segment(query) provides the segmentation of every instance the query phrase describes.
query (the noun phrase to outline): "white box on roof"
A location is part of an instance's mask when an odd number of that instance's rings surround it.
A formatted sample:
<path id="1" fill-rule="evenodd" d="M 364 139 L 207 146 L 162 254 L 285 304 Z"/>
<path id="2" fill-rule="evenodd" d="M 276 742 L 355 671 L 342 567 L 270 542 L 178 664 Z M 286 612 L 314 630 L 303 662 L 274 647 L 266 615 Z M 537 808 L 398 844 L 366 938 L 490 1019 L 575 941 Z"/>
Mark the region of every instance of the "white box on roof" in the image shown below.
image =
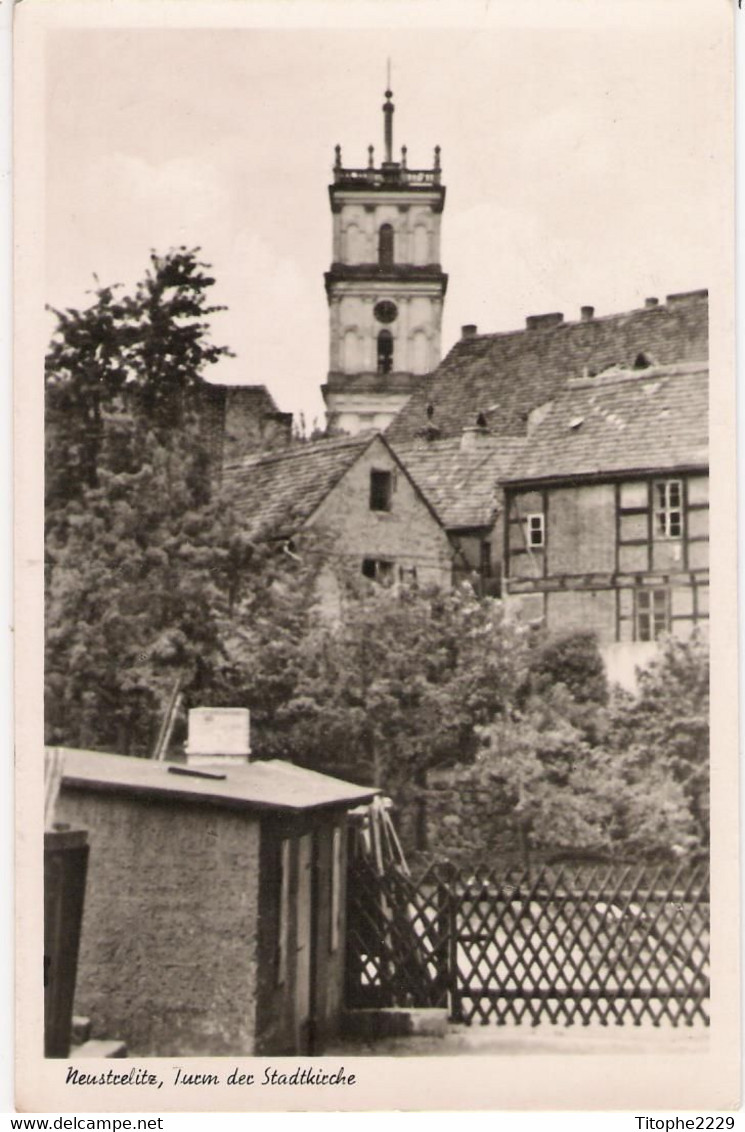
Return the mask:
<path id="1" fill-rule="evenodd" d="M 246 760 L 250 754 L 250 714 L 247 708 L 220 708 L 198 707 L 189 710 L 188 737 L 186 748 L 186 753 L 190 762 L 206 757 L 218 756 Z"/>

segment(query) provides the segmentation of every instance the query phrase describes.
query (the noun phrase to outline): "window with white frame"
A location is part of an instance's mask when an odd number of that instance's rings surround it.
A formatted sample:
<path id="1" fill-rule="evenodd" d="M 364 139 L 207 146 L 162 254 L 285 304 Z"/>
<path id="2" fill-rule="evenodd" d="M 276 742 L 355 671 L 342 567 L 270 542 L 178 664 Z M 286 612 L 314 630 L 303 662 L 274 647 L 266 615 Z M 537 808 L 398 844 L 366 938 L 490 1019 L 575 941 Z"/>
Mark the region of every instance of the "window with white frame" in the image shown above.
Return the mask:
<path id="1" fill-rule="evenodd" d="M 669 598 L 669 590 L 662 588 L 650 588 L 636 590 L 636 640 L 641 641 L 655 641 L 669 631 L 670 625 Z"/>
<path id="2" fill-rule="evenodd" d="M 541 548 L 545 546 L 545 525 L 543 513 L 531 513 L 526 516 L 525 520 L 526 538 L 527 544 L 530 549 Z"/>
<path id="3" fill-rule="evenodd" d="M 653 489 L 654 493 L 654 525 L 655 537 L 663 539 L 680 539 L 682 535 L 683 520 L 682 503 L 682 485 L 680 480 L 655 481 Z"/>

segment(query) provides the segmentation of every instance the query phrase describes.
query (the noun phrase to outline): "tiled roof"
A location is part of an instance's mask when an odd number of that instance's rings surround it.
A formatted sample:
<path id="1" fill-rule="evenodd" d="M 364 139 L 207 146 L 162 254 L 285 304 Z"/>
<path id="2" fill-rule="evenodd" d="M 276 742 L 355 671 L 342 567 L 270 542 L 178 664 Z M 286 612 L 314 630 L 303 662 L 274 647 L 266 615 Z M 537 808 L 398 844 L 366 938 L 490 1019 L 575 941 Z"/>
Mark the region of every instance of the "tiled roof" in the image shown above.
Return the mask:
<path id="1" fill-rule="evenodd" d="M 191 773 L 183 765 L 84 750 L 60 749 L 62 761 L 62 787 L 69 789 L 82 789 L 167 799 L 189 803 L 204 803 L 236 809 L 280 809 L 296 811 L 337 805 L 355 806 L 372 799 L 378 792 L 374 787 L 361 787 L 333 777 L 277 760 L 261 761 L 225 766 L 213 765 L 197 768 Z"/>
<path id="2" fill-rule="evenodd" d="M 225 467 L 223 481 L 236 507 L 245 519 L 248 532 L 254 537 L 266 536 L 279 537 L 294 534 L 313 513 L 333 487 L 378 434 L 367 432 L 355 436 L 323 440 L 310 444 L 295 444 L 281 450 L 250 456 Z"/>
<path id="3" fill-rule="evenodd" d="M 433 506 L 446 529 L 462 529 L 491 526 L 498 508 L 497 485 L 499 480 L 506 475 L 527 441 L 523 438 L 480 436 L 473 438 L 473 447 L 463 447 L 461 439 L 411 441 L 396 445 L 394 450 L 414 481 Z"/>
<path id="4" fill-rule="evenodd" d="M 704 365 L 657 367 L 643 372 L 625 372 L 572 382 L 557 398 L 530 436 L 523 451 L 505 478 L 512 481 L 581 476 L 649 469 L 658 470 L 708 466 L 708 367 Z"/>
<path id="5" fill-rule="evenodd" d="M 694 292 L 688 295 L 670 296 L 664 305 L 577 322 L 546 325 L 508 333 L 465 336 L 456 344 L 420 390 L 413 395 L 389 427 L 386 436 L 394 443 L 419 436 L 429 423 L 439 428 L 441 438 L 459 435 L 464 426 L 474 425 L 477 413 L 484 413 L 491 432 L 498 434 L 525 435 L 527 412 L 554 396 L 568 379 L 599 372 L 614 365 L 632 368 L 639 353 L 644 353 L 651 362 L 661 365 L 708 360 L 708 301 L 705 292 Z M 427 417 L 427 405 L 435 407 L 431 421 Z"/>

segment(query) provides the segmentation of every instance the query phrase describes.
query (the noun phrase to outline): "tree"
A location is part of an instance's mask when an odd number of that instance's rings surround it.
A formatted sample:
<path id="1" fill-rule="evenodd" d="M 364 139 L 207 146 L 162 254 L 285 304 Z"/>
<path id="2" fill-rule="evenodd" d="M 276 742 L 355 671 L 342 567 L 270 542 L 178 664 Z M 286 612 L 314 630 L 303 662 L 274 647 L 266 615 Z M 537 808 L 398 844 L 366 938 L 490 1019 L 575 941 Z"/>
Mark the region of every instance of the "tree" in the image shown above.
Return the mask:
<path id="1" fill-rule="evenodd" d="M 47 359 L 47 577 L 46 706 L 48 740 L 145 754 L 177 672 L 193 690 L 211 684 L 220 666 L 222 626 L 236 597 L 236 581 L 255 554 L 231 519 L 223 501 L 212 498 L 209 457 L 191 397 L 198 389 L 205 369 L 228 351 L 211 343 L 206 317 L 219 308 L 208 305 L 206 294 L 214 282 L 195 252 L 183 248 L 163 256 L 152 255 L 150 269 L 131 295 L 120 296 L 118 287 L 98 287 L 93 305 L 83 311 L 57 312 L 58 324 Z"/>
<path id="2" fill-rule="evenodd" d="M 494 719 L 481 733 L 483 746 L 477 762 L 481 776 L 506 794 L 513 815 L 528 834 L 531 845 L 541 849 L 631 854 L 637 856 L 675 855 L 699 849 L 708 839 L 707 771 L 708 761 L 708 657 L 704 644 L 696 638 L 686 642 L 668 639 L 659 657 L 639 673 L 638 696 L 617 692 L 606 710 L 597 685 L 593 709 L 582 681 L 550 685 L 544 681 L 546 652 L 544 646 L 528 667 L 534 679 L 515 714 Z M 560 644 L 548 654 L 553 657 L 565 651 Z"/>
<path id="3" fill-rule="evenodd" d="M 49 535 L 48 556 L 51 564 L 47 596 L 46 676 L 47 729 L 49 742 L 117 750 L 123 753 L 149 754 L 162 711 L 178 674 L 189 690 L 209 685 L 221 660 L 221 627 L 229 615 L 237 571 L 250 557 L 250 545 L 241 545 L 223 501 L 204 499 L 203 468 L 198 449 L 184 437 L 174 436 L 167 447 L 143 427 L 128 437 L 132 467 L 112 472 L 102 459 L 97 486 L 85 490 L 80 500 L 68 505 L 63 538 L 60 527 Z"/>
<path id="4" fill-rule="evenodd" d="M 285 729 L 286 742 L 300 762 L 354 774 L 396 793 L 417 787 L 428 767 L 476 754 L 478 723 L 508 710 L 522 674 L 521 659 L 526 644 L 522 629 L 505 621 L 501 604 L 492 600 L 478 601 L 468 586 L 451 594 L 402 587 L 397 593 L 368 583 L 360 594 L 349 602 L 339 625 L 318 620 L 301 643 L 295 692 L 277 709 L 277 725 Z"/>
<path id="5" fill-rule="evenodd" d="M 208 367 L 231 351 L 211 343 L 208 317 L 223 308 L 209 304 L 207 296 L 215 281 L 198 257 L 199 249 L 180 248 L 162 256 L 151 253 L 149 270 L 131 295 L 121 295 L 121 286 L 96 286 L 94 302 L 84 310 L 54 311 L 58 322 L 47 355 L 45 369 L 46 407 L 46 478 L 47 506 L 53 513 L 98 484 L 101 457 L 109 427 L 127 413 L 156 431 L 179 428 L 188 412 L 189 394 L 197 389 Z"/>
<path id="6" fill-rule="evenodd" d="M 575 703 L 605 705 L 608 701 L 608 685 L 603 662 L 595 634 L 586 630 L 562 635 L 549 636 L 535 651 L 530 665 L 529 687 L 535 694 L 560 684 L 566 687 Z"/>
<path id="7" fill-rule="evenodd" d="M 709 845 L 709 652 L 707 642 L 695 633 L 689 640 L 667 637 L 656 659 L 638 672 L 638 691 L 635 697 L 618 695 L 613 706 L 609 742 L 613 750 L 623 758 L 629 782 L 642 785 L 650 775 L 665 775 L 682 795 L 689 812 L 691 828 L 687 838 L 692 847 Z"/>

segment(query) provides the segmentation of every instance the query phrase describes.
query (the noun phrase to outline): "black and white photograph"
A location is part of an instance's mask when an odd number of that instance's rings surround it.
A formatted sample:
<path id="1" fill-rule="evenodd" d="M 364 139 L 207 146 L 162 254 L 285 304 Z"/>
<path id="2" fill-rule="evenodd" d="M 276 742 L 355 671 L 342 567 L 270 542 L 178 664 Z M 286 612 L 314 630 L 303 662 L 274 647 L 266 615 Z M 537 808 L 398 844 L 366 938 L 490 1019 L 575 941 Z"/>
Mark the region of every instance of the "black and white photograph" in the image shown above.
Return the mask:
<path id="1" fill-rule="evenodd" d="M 28 856 L 18 855 L 17 1102 L 21 1111 L 508 1108 L 731 1108 L 739 1102 L 734 291 L 734 6 L 713 0 L 531 0 L 452 8 L 447 4 L 79 3 L 28 0 L 17 11 L 16 633 L 19 833 Z"/>

